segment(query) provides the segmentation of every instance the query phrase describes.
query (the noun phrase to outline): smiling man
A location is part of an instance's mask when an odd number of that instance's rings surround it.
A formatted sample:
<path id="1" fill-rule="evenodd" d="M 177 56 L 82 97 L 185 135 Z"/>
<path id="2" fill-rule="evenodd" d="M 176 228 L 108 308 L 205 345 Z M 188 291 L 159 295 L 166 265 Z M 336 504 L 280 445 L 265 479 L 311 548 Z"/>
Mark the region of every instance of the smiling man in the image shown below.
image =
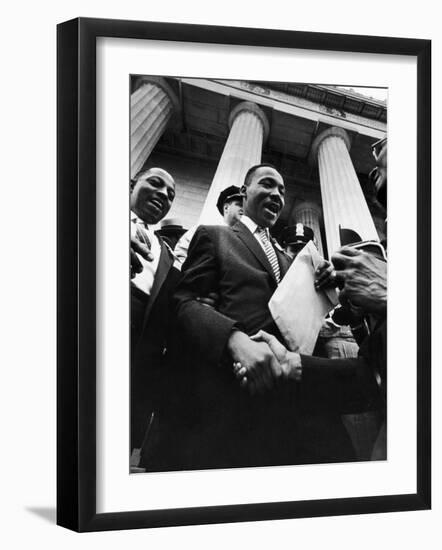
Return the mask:
<path id="1" fill-rule="evenodd" d="M 141 448 L 144 441 L 144 448 L 147 453 L 157 427 L 159 412 L 159 396 L 162 381 L 167 337 L 169 333 L 170 309 L 170 300 L 180 272 L 173 267 L 174 258 L 170 249 L 154 232 L 152 227 L 160 221 L 169 211 L 175 196 L 175 184 L 171 174 L 160 168 L 151 168 L 140 173 L 135 179 L 130 198 L 131 210 L 131 310 L 130 314 L 131 330 L 131 463 L 132 471 L 138 466 Z M 137 263 L 134 269 L 134 257 Z"/>
<path id="2" fill-rule="evenodd" d="M 139 253 L 137 257 L 140 265 L 139 272 L 132 279 L 132 284 L 148 296 L 152 287 L 161 252 L 160 241 L 151 228 L 159 222 L 169 211 L 175 196 L 175 184 L 171 174 L 160 168 L 152 168 L 139 174 L 136 178 L 130 197 L 131 213 L 131 240 L 140 243 L 151 253 L 143 255 Z"/>
<path id="3" fill-rule="evenodd" d="M 291 264 L 291 259 L 271 237 L 269 231 L 279 217 L 284 206 L 285 185 L 281 175 L 272 165 L 262 164 L 251 168 L 246 175 L 242 188 L 244 216 L 233 226 L 200 226 L 195 233 L 175 296 L 177 308 L 177 333 L 180 337 L 173 376 L 174 388 L 169 388 L 176 407 L 168 419 L 168 443 L 164 441 L 161 465 L 164 469 L 191 469 L 290 464 L 334 460 L 334 455 L 320 449 L 324 437 L 302 412 L 298 411 L 292 395 L 283 388 L 260 394 L 253 394 L 241 387 L 234 375 L 234 364 L 240 363 L 255 373 L 269 389 L 274 386 L 273 373 L 280 365 L 266 343 L 253 341 L 250 336 L 262 329 L 282 339 L 268 308 L 268 301 Z M 207 296 L 215 292 L 219 297 L 216 309 L 199 303 L 198 296 Z M 330 433 L 326 422 L 320 425 L 322 432 Z M 338 435 L 335 442 L 342 446 Z"/>
<path id="4" fill-rule="evenodd" d="M 188 326 L 186 313 L 189 295 L 193 298 L 206 295 L 210 292 L 218 292 L 220 304 L 217 311 L 204 308 L 200 311 L 218 320 L 214 341 L 210 336 L 201 343 L 210 356 L 218 356 L 219 347 L 228 347 L 234 361 L 240 361 L 244 352 L 257 357 L 249 358 L 252 363 L 258 360 L 271 361 L 272 355 L 262 346 L 257 346 L 246 334 L 252 334 L 264 326 L 272 326 L 276 329 L 267 306 L 268 300 L 292 261 L 270 236 L 269 230 L 276 222 L 284 205 L 285 186 L 281 175 L 273 166 L 264 164 L 252 167 L 247 173 L 241 191 L 244 198 L 243 207 L 244 215 L 232 228 L 220 226 L 200 226 L 194 236 L 189 251 L 189 255 L 183 269 L 183 280 L 177 293 L 179 317 L 185 319 L 184 325 Z M 241 326 L 245 330 L 231 330 Z"/>

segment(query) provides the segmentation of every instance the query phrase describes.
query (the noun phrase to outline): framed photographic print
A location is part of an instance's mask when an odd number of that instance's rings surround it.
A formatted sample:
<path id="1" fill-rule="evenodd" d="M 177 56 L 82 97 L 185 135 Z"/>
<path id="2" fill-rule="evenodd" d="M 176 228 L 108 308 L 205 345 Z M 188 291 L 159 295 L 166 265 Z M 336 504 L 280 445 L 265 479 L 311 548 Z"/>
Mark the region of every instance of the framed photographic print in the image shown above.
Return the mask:
<path id="1" fill-rule="evenodd" d="M 427 509 L 431 506 L 430 473 L 430 41 L 422 40 L 80 18 L 58 25 L 58 524 L 79 531 L 87 531 Z"/>

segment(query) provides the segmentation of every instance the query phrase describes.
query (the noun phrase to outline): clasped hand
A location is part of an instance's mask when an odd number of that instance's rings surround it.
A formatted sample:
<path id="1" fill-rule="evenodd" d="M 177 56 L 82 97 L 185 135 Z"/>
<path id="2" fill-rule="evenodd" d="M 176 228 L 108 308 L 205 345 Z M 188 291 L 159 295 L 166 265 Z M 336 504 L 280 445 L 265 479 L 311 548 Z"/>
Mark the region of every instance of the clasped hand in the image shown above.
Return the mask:
<path id="1" fill-rule="evenodd" d="M 251 394 L 261 393 L 272 389 L 289 379 L 300 380 L 301 374 L 301 366 L 299 354 L 287 350 L 274 336 L 262 331 L 251 337 L 240 331 L 234 331 L 229 339 L 228 347 L 234 363 L 234 373 L 241 386 L 248 389 Z"/>
<path id="2" fill-rule="evenodd" d="M 387 262 L 371 253 L 348 246 L 340 249 L 331 256 L 332 263 L 326 261 L 317 269 L 315 286 L 318 290 L 323 288 L 336 287 L 341 288 L 339 297 L 341 304 L 357 308 L 365 314 L 372 314 L 380 316 L 385 315 L 387 298 Z"/>

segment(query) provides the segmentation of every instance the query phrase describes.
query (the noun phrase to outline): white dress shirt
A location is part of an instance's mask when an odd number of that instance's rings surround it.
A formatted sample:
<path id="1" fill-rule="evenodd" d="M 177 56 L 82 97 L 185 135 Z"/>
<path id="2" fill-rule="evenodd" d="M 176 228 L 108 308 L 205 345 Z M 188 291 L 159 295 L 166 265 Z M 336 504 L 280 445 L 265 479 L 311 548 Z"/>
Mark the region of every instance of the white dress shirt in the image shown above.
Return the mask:
<path id="1" fill-rule="evenodd" d="M 143 244 L 147 244 L 143 238 L 143 232 L 146 233 L 151 245 L 150 249 L 154 259 L 150 261 L 145 260 L 141 255 L 137 254 L 138 257 L 143 267 L 142 272 L 135 275 L 131 282 L 148 295 L 150 295 L 161 252 L 161 246 L 158 238 L 150 227 L 146 226 L 136 215 L 135 213 L 131 211 L 131 236 L 140 240 Z M 143 228 L 139 228 L 141 224 Z"/>
<path id="2" fill-rule="evenodd" d="M 174 253 L 175 257 L 179 260 L 178 265 L 178 269 L 181 270 L 181 267 L 184 263 L 187 257 L 190 243 L 195 233 L 198 226 L 196 225 L 185 232 L 180 238 L 177 242 L 174 249 Z"/>

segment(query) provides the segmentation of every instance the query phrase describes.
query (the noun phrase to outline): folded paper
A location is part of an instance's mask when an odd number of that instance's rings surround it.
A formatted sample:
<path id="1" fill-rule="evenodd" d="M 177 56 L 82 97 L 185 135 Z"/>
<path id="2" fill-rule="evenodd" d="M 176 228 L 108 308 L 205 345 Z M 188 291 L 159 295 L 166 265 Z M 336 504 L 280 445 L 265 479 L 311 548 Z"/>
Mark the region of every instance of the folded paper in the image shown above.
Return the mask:
<path id="1" fill-rule="evenodd" d="M 299 253 L 271 298 L 268 305 L 273 318 L 285 340 L 287 346 L 290 350 L 308 355 L 312 354 L 320 329 L 326 316 L 339 302 L 337 293 L 335 289 L 317 291 L 314 286 L 315 278 L 315 272 L 323 260 L 314 244 L 310 241 Z"/>

